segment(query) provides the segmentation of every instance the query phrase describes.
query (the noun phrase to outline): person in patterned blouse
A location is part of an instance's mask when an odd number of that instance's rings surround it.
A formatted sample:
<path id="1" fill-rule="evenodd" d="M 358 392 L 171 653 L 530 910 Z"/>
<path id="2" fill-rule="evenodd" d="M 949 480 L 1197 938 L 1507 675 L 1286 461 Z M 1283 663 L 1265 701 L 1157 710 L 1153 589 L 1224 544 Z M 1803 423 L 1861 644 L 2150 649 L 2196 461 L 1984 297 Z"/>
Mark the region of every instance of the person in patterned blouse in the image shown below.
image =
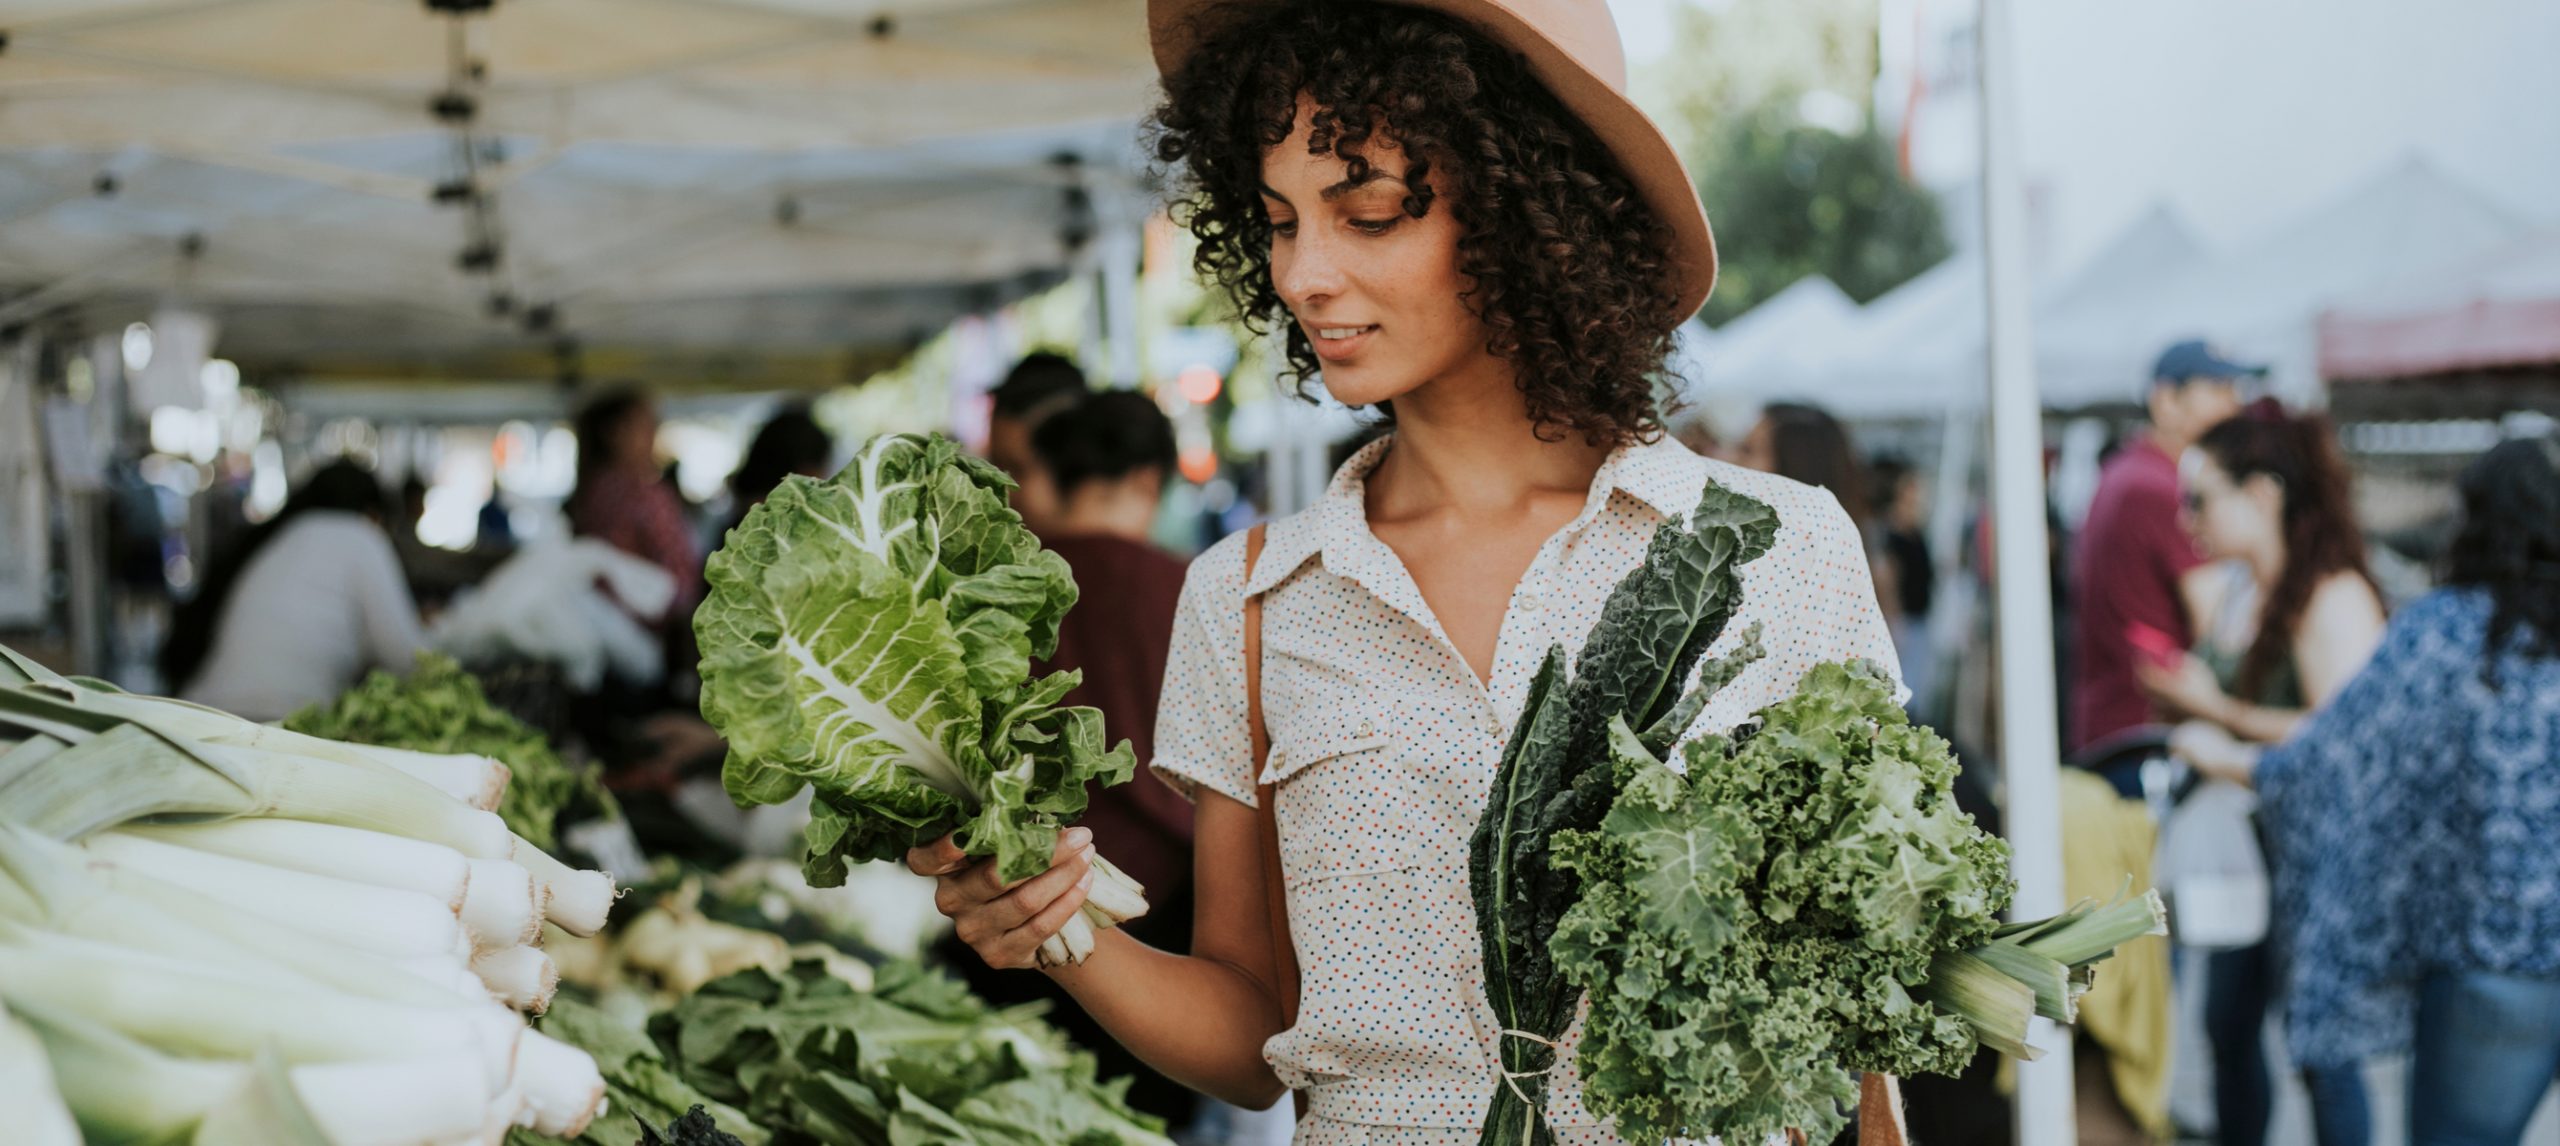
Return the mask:
<path id="1" fill-rule="evenodd" d="M 2444 585 L 2399 611 L 2367 666 L 2281 744 L 2259 751 L 2207 725 L 2183 726 L 2172 747 L 2209 772 L 2257 786 L 2275 874 L 2275 934 L 2287 953 L 2281 979 L 2290 1052 L 2302 1064 L 2345 1064 L 2392 1053 L 2411 1055 L 2409 1139 L 2413 1146 L 2513 1146 L 2560 1069 L 2560 440 L 2546 434 L 2500 444 L 2462 475 L 2463 524 L 2450 551 Z"/>

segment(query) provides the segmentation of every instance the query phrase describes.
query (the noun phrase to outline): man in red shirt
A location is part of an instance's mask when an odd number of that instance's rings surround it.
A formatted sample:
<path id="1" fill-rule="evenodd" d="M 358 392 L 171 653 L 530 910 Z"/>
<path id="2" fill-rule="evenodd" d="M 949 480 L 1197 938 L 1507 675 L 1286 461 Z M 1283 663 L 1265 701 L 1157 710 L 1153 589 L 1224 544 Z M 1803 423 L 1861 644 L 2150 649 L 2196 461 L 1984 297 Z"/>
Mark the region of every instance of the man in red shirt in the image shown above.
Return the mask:
<path id="1" fill-rule="evenodd" d="M 2077 591 L 2068 747 L 2074 751 L 2113 734 L 2158 719 L 2134 672 L 2135 656 L 2150 655 L 2143 646 L 2184 649 L 2194 645 L 2191 576 L 2204 559 L 2180 523 L 2179 456 L 2207 430 L 2241 410 L 2240 382 L 2264 375 L 2266 366 L 2233 362 L 2198 339 L 2174 343 L 2157 360 L 2147 398 L 2149 426 L 2107 461 L 2072 555 L 2071 580 Z"/>

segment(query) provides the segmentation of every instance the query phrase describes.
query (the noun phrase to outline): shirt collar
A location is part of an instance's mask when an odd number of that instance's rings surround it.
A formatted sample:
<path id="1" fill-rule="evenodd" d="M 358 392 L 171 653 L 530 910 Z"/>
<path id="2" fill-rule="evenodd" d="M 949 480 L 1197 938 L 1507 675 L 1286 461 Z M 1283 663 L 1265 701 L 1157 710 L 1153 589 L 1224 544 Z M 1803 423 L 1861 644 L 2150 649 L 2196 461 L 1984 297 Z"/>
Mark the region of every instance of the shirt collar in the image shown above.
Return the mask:
<path id="1" fill-rule="evenodd" d="M 1365 479 L 1391 447 L 1391 434 L 1361 447 L 1335 472 L 1321 500 L 1306 512 L 1270 524 L 1264 549 L 1243 589 L 1247 597 L 1264 592 L 1296 571 L 1308 559 L 1322 552 L 1331 571 L 1363 582 L 1375 593 L 1393 577 L 1363 575 L 1382 571 L 1367 568 L 1393 556 L 1367 527 L 1365 504 Z M 1565 530 L 1576 534 L 1605 511 L 1613 494 L 1622 492 L 1666 518 L 1684 517 L 1694 508 L 1705 472 L 1702 459 L 1668 436 L 1657 441 L 1623 446 L 1613 451 L 1595 474 L 1585 508 Z"/>

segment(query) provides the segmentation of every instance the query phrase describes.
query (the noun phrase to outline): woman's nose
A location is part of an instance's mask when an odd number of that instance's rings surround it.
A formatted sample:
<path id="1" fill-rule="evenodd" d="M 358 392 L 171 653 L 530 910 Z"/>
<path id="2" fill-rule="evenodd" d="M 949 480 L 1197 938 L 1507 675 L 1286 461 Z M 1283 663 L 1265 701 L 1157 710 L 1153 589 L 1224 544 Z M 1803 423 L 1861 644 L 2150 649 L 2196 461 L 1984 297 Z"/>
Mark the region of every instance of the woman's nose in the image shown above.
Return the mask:
<path id="1" fill-rule="evenodd" d="M 1320 236 L 1310 238 L 1303 232 L 1283 250 L 1276 252 L 1273 267 L 1275 290 L 1292 310 L 1301 313 L 1340 293 L 1343 279 L 1339 247 Z"/>

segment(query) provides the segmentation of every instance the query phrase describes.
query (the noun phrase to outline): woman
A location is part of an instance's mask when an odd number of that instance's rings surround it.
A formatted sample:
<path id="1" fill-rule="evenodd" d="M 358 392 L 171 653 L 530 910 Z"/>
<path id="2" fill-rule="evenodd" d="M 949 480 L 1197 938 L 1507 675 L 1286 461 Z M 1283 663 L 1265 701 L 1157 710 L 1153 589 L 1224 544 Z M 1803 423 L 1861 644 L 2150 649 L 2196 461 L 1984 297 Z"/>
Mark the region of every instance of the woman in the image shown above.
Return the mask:
<path id="1" fill-rule="evenodd" d="M 678 630 L 701 593 L 701 558 L 683 504 L 656 464 L 656 443 L 659 420 L 653 403 L 641 389 L 626 386 L 610 389 L 580 408 L 573 421 L 578 448 L 576 484 L 565 508 L 574 534 L 595 537 L 658 565 L 674 578 L 679 589 L 667 617 L 650 618 L 664 633 Z"/>
<path id="2" fill-rule="evenodd" d="M 2354 518 L 2346 473 L 2324 419 L 2289 415 L 2265 400 L 2206 432 L 2182 462 L 2186 523 L 2208 558 L 2225 562 L 2230 572 L 2220 592 L 2199 603 L 2201 640 L 2197 652 L 2172 667 L 2137 664 L 2137 676 L 2163 708 L 2258 744 L 2282 740 L 2310 713 L 2328 704 L 2373 652 L 2385 624 L 2381 597 L 2366 566 L 2364 540 Z M 2273 1104 L 2261 1036 L 2278 953 L 2263 945 L 2210 955 L 2206 1004 L 2208 1037 L 2214 1052 L 2219 1141 L 2246 1145 L 2263 1141 Z M 2308 1063 L 2304 1069 L 2321 1146 L 2361 1146 L 2370 1140 L 2370 1116 L 2356 1063 Z"/>
<path id="3" fill-rule="evenodd" d="M 1784 523 L 1772 553 L 1745 567 L 1743 614 L 1719 649 L 1758 622 L 1771 650 L 1701 716 L 1699 730 L 1725 728 L 1787 693 L 1812 664 L 1859 655 L 1893 663 L 1854 526 L 1829 493 L 1700 458 L 1662 437 L 1653 395 L 1676 326 L 1703 302 L 1715 265 L 1703 213 L 1671 147 L 1625 97 L 1618 40 L 1603 0 L 1435 0 L 1430 10 L 1391 3 L 1155 1 L 1150 14 L 1167 95 L 1152 117 L 1156 149 L 1189 192 L 1179 214 L 1200 242 L 1195 264 L 1337 399 L 1391 416 L 1394 430 L 1344 463 L 1318 505 L 1271 525 L 1248 569 L 1248 536 L 1230 537 L 1193 562 L 1176 616 L 1152 769 L 1196 801 L 1192 953 L 1171 956 L 1110 930 L 1086 963 L 1046 971 L 1121 1042 L 1166 1075 L 1226 1102 L 1263 1109 L 1294 1088 L 1310 1101 L 1298 1143 L 1471 1144 L 1496 1082 L 1495 1038 L 1466 873 L 1467 841 L 1538 661 L 1552 641 L 1579 648 L 1613 584 L 1636 566 L 1657 524 L 1693 509 L 1709 480 L 1769 503 Z M 1083 902 L 1091 835 L 1071 828 L 1050 871 L 1009 889 L 943 839 L 909 854 L 963 938 L 992 966 L 1032 967 L 1035 947 Z M 1288 929 L 1301 969 L 1298 1019 L 1286 1025 L 1265 896 L 1242 644 L 1247 593 L 1262 601 L 1261 685 Z M 1551 1092 L 1560 1141 L 1577 1146 L 1617 1141 L 1581 1104 L 1569 1031 Z"/>
<path id="4" fill-rule="evenodd" d="M 1845 427 L 1831 414 L 1815 405 L 1785 402 L 1768 404 L 1731 459 L 1737 464 L 1829 490 L 1851 516 L 1865 539 L 1876 594 L 1890 627 L 1896 632 L 1897 648 L 1909 651 L 1911 635 L 1905 632 L 1906 615 L 1894 556 L 1885 546 L 1886 532 L 1870 520 L 1870 480 Z M 1912 669 L 1912 657 L 1901 660 L 1907 674 Z M 1918 689 L 1918 683 L 1906 675 L 1906 682 Z"/>
<path id="5" fill-rule="evenodd" d="M 2283 744 L 2263 751 L 2209 728 L 2182 729 L 2176 747 L 2204 768 L 2257 786 L 2277 865 L 2276 923 L 2292 952 L 2283 981 L 2290 1047 L 2304 1062 L 2343 1063 L 2412 1051 L 2409 1123 L 2412 1146 L 2513 1146 L 2560 1068 L 2560 441 L 2547 434 L 2498 445 L 2462 475 L 2463 523 L 2448 555 L 2445 585 L 2399 611 L 2368 666 Z"/>
<path id="6" fill-rule="evenodd" d="M 160 659 L 163 677 L 175 695 L 256 721 L 279 720 L 306 706 L 329 701 L 376 667 L 406 672 L 423 646 L 417 611 L 385 524 L 392 507 L 374 475 L 343 459 L 323 466 L 290 495 L 275 517 L 255 527 L 212 564 L 195 597 L 178 610 Z"/>
<path id="7" fill-rule="evenodd" d="M 793 403 L 777 412 L 761 426 L 727 483 L 732 507 L 721 533 L 723 537 L 787 478 L 794 475 L 822 478 L 830 474 L 836 448 L 832 435 L 814 419 L 806 403 Z"/>

